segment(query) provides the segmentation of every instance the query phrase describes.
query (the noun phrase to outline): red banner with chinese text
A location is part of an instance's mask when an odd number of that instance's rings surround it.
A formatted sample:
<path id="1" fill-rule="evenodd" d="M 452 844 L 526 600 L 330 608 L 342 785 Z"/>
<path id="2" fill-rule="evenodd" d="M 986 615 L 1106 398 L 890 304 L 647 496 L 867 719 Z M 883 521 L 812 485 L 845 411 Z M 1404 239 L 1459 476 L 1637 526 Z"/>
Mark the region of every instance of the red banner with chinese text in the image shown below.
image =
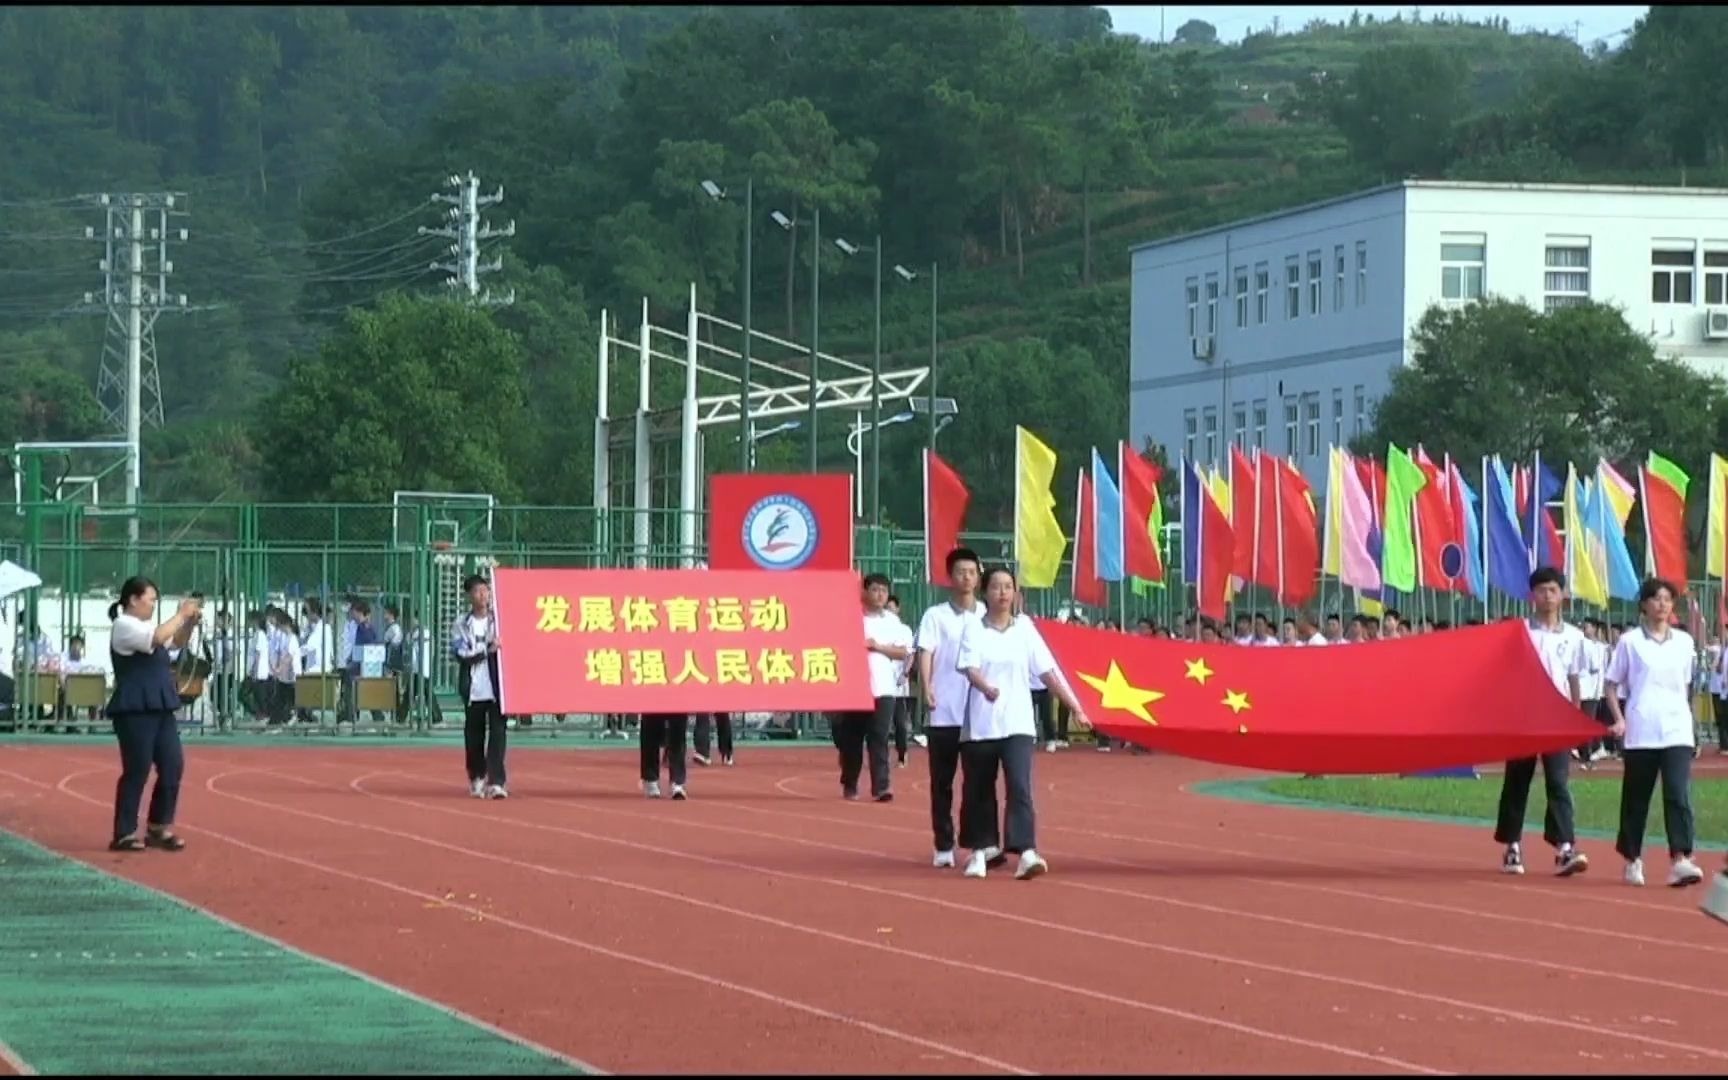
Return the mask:
<path id="1" fill-rule="evenodd" d="M 755 571 L 846 570 L 853 569 L 853 477 L 849 474 L 715 474 L 709 479 L 708 520 L 708 560 L 710 569 Z"/>
<path id="2" fill-rule="evenodd" d="M 872 704 L 859 601 L 859 577 L 852 571 L 813 571 L 790 574 L 764 571 L 499 569 L 494 574 L 502 706 L 506 714 L 565 713 L 661 713 L 868 710 Z"/>

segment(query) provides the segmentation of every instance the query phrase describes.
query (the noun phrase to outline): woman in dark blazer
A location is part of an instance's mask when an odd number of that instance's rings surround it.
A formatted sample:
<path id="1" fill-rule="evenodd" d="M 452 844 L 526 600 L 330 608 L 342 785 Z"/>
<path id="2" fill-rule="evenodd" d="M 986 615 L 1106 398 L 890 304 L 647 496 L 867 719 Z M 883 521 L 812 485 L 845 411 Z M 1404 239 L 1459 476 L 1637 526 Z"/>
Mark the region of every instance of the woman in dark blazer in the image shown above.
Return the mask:
<path id="1" fill-rule="evenodd" d="M 111 605 L 111 659 L 116 682 L 106 711 L 113 724 L 121 752 L 122 772 L 117 785 L 112 850 L 132 852 L 154 847 L 179 852 L 185 843 L 172 829 L 183 770 L 183 757 L 176 717 L 181 701 L 170 662 L 169 648 L 184 648 L 201 615 L 201 601 L 192 597 L 181 602 L 175 615 L 157 626 L 154 622 L 159 595 L 156 585 L 144 577 L 132 577 L 122 585 L 117 603 Z M 148 830 L 142 838 L 138 834 L 138 810 L 153 765 L 157 775 L 148 811 Z"/>

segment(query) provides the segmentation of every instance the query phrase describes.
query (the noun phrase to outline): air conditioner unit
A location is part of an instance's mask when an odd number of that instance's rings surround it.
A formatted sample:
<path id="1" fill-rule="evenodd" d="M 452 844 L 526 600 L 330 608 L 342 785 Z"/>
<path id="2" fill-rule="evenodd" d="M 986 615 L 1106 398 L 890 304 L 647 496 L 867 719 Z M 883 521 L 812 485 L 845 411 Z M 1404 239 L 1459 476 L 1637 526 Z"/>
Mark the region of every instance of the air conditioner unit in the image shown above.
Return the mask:
<path id="1" fill-rule="evenodd" d="M 1213 336 L 1208 335 L 1191 339 L 1192 352 L 1193 358 L 1200 361 L 1209 362 L 1214 359 L 1215 349 L 1215 340 Z"/>
<path id="2" fill-rule="evenodd" d="M 1705 317 L 1705 339 L 1710 340 L 1728 340 L 1728 307 L 1707 309 Z"/>

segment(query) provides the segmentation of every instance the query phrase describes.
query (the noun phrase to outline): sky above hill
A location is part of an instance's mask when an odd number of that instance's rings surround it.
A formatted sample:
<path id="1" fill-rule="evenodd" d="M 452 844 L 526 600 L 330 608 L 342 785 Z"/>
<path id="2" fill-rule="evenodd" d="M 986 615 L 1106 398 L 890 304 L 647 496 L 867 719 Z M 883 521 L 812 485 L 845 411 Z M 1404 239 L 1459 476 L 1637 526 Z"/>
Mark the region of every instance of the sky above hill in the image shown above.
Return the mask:
<path id="1" fill-rule="evenodd" d="M 1386 6 L 1203 6 L 1105 5 L 1118 32 L 1130 33 L 1151 41 L 1160 40 L 1161 12 L 1164 39 L 1173 36 L 1176 29 L 1191 18 L 1211 22 L 1224 42 L 1238 42 L 1250 31 L 1272 28 L 1275 18 L 1280 32 L 1296 31 L 1314 18 L 1333 23 L 1347 21 L 1353 10 L 1386 20 L 1401 12 L 1409 19 L 1413 8 Z M 1480 21 L 1491 15 L 1505 16 L 1515 30 L 1532 29 L 1574 35 L 1583 47 L 1604 39 L 1610 47 L 1618 47 L 1649 6 L 1603 6 L 1562 5 L 1556 6 L 1419 6 L 1424 20 L 1438 13 Z"/>

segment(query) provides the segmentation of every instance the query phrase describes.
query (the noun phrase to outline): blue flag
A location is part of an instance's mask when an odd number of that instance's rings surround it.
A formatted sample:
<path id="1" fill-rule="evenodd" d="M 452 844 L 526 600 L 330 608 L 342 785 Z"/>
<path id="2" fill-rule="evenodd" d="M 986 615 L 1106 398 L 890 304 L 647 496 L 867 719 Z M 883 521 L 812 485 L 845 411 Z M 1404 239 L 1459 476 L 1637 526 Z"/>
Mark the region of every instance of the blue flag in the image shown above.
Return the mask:
<path id="1" fill-rule="evenodd" d="M 1184 457 L 1181 478 L 1182 513 L 1181 518 L 1181 539 L 1183 558 L 1183 579 L 1185 583 L 1195 584 L 1199 582 L 1200 531 L 1202 517 L 1200 500 L 1203 496 L 1203 481 L 1197 474 L 1192 464 Z"/>
<path id="2" fill-rule="evenodd" d="M 1498 456 L 1484 459 L 1485 510 L 1486 564 L 1488 583 L 1503 594 L 1518 600 L 1529 599 L 1530 555 L 1520 526 L 1513 484 Z"/>
<path id="3" fill-rule="evenodd" d="M 1095 534 L 1096 572 L 1101 581 L 1120 582 L 1125 576 L 1125 564 L 1122 496 L 1106 465 L 1094 447 L 1092 454 L 1093 487 L 1095 507 Z"/>
<path id="4" fill-rule="evenodd" d="M 1540 451 L 1535 451 L 1531 478 L 1530 502 L 1523 517 L 1527 549 L 1532 569 L 1553 566 L 1553 557 L 1548 542 L 1548 534 L 1552 526 L 1546 512 L 1547 504 L 1560 498 L 1564 489 L 1563 483 L 1543 461 Z M 1521 596 L 1528 593 L 1527 581 Z"/>
<path id="5" fill-rule="evenodd" d="M 1587 527 L 1603 544 L 1606 557 L 1606 585 L 1609 596 L 1614 599 L 1635 600 L 1641 583 L 1628 549 L 1623 527 L 1606 492 L 1606 479 L 1599 474 L 1596 483 L 1592 485 L 1583 515 L 1588 523 Z"/>

